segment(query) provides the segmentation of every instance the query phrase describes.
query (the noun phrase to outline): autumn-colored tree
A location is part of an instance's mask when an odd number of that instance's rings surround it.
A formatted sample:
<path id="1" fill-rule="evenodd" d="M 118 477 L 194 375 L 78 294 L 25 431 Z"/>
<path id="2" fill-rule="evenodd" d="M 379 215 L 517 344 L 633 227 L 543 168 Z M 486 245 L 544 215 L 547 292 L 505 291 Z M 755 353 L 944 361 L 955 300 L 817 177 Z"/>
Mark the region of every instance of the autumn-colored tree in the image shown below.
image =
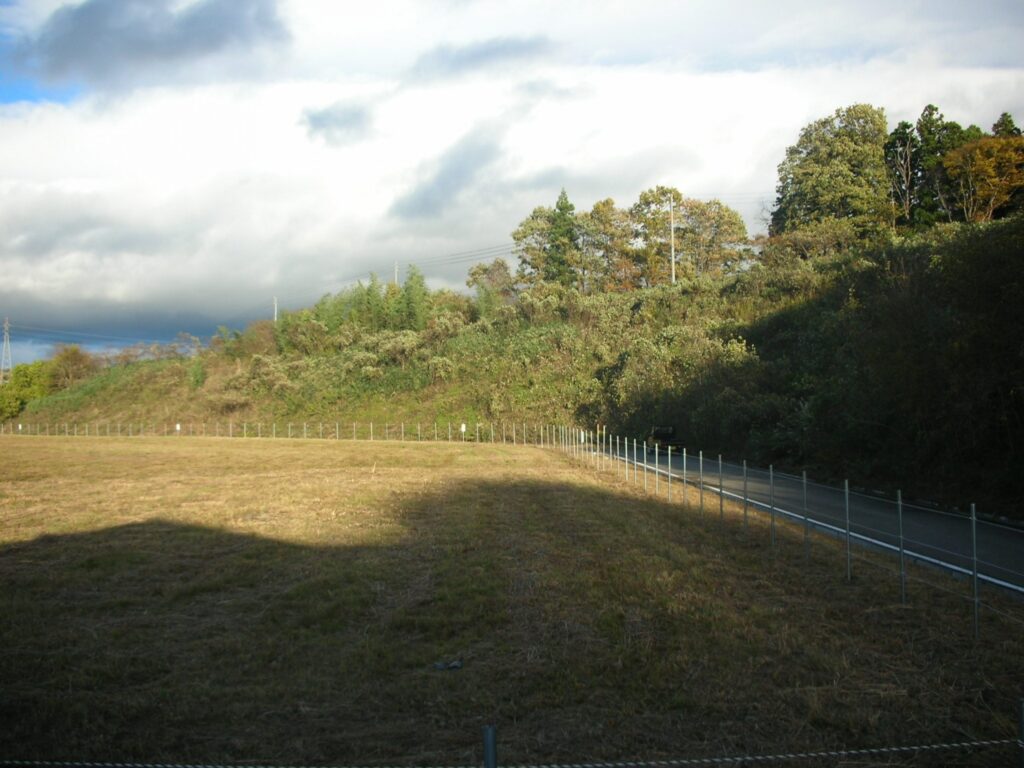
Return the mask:
<path id="1" fill-rule="evenodd" d="M 747 232 L 745 224 L 739 213 L 718 200 L 704 201 L 693 199 L 684 199 L 675 215 L 675 224 L 677 232 L 677 250 L 681 250 L 691 259 L 698 274 L 725 267 L 739 252 L 738 247 L 747 242 Z"/>
<path id="2" fill-rule="evenodd" d="M 961 146 L 947 153 L 941 162 L 951 182 L 956 205 L 967 222 L 979 222 L 991 220 L 996 212 L 1010 201 L 1014 195 L 1024 188 L 1024 137 L 1018 136 L 987 137 Z"/>
<path id="3" fill-rule="evenodd" d="M 594 204 L 591 210 L 579 216 L 581 236 L 582 267 L 585 272 L 585 284 L 588 292 L 603 290 L 630 290 L 640 285 L 640 274 L 632 244 L 632 230 L 628 212 L 616 207 L 613 199 L 607 198 Z"/>
<path id="4" fill-rule="evenodd" d="M 56 346 L 50 365 L 51 385 L 53 389 L 64 389 L 92 374 L 97 369 L 98 364 L 95 358 L 75 344 L 65 345 L 61 344 Z"/>

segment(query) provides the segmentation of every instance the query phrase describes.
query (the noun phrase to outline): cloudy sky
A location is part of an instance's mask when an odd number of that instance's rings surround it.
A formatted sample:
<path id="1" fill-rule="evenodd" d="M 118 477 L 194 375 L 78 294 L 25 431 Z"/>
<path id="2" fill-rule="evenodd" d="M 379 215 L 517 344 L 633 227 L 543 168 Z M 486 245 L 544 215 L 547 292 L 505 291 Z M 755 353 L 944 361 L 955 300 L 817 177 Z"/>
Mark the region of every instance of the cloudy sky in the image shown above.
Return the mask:
<path id="1" fill-rule="evenodd" d="M 1024 121 L 1024 3 L 1007 2 L 738 2 L 647 2 L 434 0 L 345 3 L 326 0 L 0 0 L 0 314 L 11 317 L 17 362 L 48 351 L 53 340 L 116 344 L 135 339 L 168 339 L 181 329 L 207 336 L 221 323 L 234 327 L 270 314 L 274 295 L 283 307 L 299 308 L 374 271 L 383 276 L 417 263 L 433 286 L 460 287 L 472 261 L 508 253 L 511 230 L 537 205 L 552 205 L 562 187 L 580 210 L 608 196 L 628 207 L 645 188 L 665 183 L 697 198 L 718 197 L 742 213 L 751 232 L 763 231 L 782 154 L 805 124 L 855 102 L 884 106 L 891 126 L 933 102 L 950 118 L 988 128 L 1003 110 Z"/>

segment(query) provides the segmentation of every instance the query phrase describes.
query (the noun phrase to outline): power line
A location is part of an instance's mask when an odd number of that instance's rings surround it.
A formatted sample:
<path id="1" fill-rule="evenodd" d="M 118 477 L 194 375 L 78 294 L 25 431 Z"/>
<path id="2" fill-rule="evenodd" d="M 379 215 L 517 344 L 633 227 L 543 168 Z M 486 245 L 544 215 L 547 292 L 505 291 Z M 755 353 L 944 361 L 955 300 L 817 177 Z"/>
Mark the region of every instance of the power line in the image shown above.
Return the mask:
<path id="1" fill-rule="evenodd" d="M 59 337 L 64 337 L 68 336 L 94 339 L 110 341 L 120 341 L 150 343 L 166 343 L 166 339 L 149 339 L 90 333 L 60 329 L 18 324 L 11 324 L 10 327 L 25 331 L 32 331 Z"/>

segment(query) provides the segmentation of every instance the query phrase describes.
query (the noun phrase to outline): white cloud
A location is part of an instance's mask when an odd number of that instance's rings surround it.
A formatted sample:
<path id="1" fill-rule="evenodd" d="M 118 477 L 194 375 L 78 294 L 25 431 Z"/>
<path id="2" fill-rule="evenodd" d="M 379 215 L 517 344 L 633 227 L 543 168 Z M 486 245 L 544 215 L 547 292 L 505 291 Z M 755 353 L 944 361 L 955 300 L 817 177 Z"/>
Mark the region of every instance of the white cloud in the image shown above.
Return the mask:
<path id="1" fill-rule="evenodd" d="M 761 208 L 772 201 L 776 166 L 803 124 L 861 100 L 887 108 L 891 126 L 934 102 L 951 118 L 988 127 L 1004 109 L 1024 118 L 1024 56 L 1008 53 L 1008 34 L 1021 32 L 1021 13 L 1007 5 L 989 15 L 950 9 L 945 19 L 928 7 L 869 3 L 810 13 L 805 3 L 784 3 L 770 9 L 715 3 L 568 4 L 396 3 L 383 12 L 371 5 L 341 16 L 337 4 L 295 1 L 277 8 L 292 43 L 273 71 L 258 79 L 210 80 L 184 85 L 174 76 L 120 93 L 98 92 L 67 104 L 0 104 L 0 264 L 7 278 L 2 298 L 12 316 L 48 312 L 56 300 L 101 317 L 141 306 L 149 313 L 189 312 L 226 319 L 245 316 L 277 294 L 285 305 L 298 306 L 371 269 L 388 274 L 393 265 L 508 241 L 510 231 L 536 205 L 552 203 L 563 185 L 579 209 L 609 195 L 625 206 L 649 185 L 672 184 L 693 197 L 717 196 L 742 212 L 751 231 L 761 230 Z M 0 10 L 0 23 L 30 32 L 49 18 L 20 5 Z M 467 265 L 436 263 L 425 270 L 433 284 L 461 285 Z M 950 49 L 950 20 L 956 20 L 970 48 Z M 434 78 L 415 78 L 417 64 L 432 63 Z"/>

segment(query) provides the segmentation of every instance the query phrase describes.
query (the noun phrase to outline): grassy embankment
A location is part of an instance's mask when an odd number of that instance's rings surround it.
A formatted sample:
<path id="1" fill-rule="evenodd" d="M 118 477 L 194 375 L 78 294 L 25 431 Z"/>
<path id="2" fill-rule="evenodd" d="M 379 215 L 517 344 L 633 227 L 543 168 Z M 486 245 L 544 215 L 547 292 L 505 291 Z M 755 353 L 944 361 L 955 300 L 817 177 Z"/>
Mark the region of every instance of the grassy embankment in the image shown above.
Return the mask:
<path id="1" fill-rule="evenodd" d="M 800 533 L 784 531 L 772 553 L 763 521 L 754 518 L 745 532 L 738 510 L 728 508 L 724 522 L 673 502 L 647 495 L 613 475 L 524 447 L 278 441 L 2 438 L 0 516 L 0 756 L 53 759 L 462 764 L 478 762 L 480 726 L 498 724 L 502 762 L 696 756 L 1012 737 L 1017 698 L 1024 687 L 1022 634 L 996 614 L 984 614 L 981 643 L 972 642 L 965 583 L 927 573 L 952 594 L 912 580 L 909 605 L 902 606 L 890 561 L 862 556 L 848 585 L 837 543 L 816 540 L 806 562 Z M 996 750 L 961 759 L 960 754 L 922 755 L 914 765 L 992 765 L 1012 758 Z M 908 765 L 903 757 L 856 765 Z M 456 661 L 463 668 L 439 671 L 434 663 Z M 993 593 L 992 604 L 1021 612 Z"/>

